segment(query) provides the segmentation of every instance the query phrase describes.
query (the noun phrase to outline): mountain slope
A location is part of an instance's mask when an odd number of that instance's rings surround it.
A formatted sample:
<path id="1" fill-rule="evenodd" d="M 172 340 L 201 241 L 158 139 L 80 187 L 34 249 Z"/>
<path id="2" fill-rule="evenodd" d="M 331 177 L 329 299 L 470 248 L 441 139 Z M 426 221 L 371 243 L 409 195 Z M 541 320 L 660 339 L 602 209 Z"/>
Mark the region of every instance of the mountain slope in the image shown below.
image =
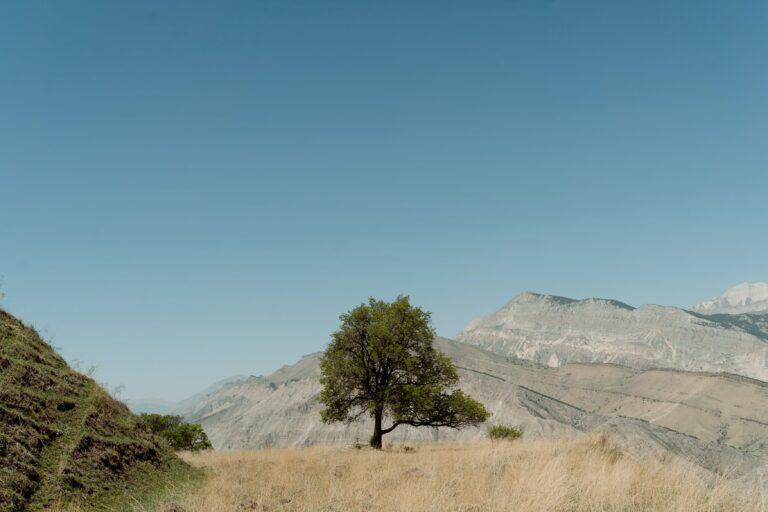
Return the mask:
<path id="1" fill-rule="evenodd" d="M 757 283 L 749 283 L 745 282 L 730 288 L 719 297 L 699 303 L 692 307 L 691 310 L 703 314 L 733 314 L 756 313 L 768 313 L 768 283 L 761 282 Z"/>
<path id="2" fill-rule="evenodd" d="M 210 385 L 201 391 L 175 404 L 170 410 L 172 414 L 181 415 L 185 415 L 195 404 L 206 396 L 217 391 L 226 385 L 246 379 L 248 377 L 239 375 L 226 378 L 218 381 Z"/>
<path id="3" fill-rule="evenodd" d="M 476 318 L 456 337 L 457 341 L 474 345 L 505 356 L 512 356 L 557 367 L 568 362 L 601 362 L 614 363 L 640 368 L 663 367 L 694 371 L 729 372 L 768 381 L 768 330 L 759 318 L 722 318 L 693 313 L 681 309 L 651 305 L 635 308 L 616 301 L 598 299 L 576 300 L 529 293 L 525 293 L 512 300 L 492 315 Z"/>
<path id="4" fill-rule="evenodd" d="M 768 452 L 768 385 L 738 376 L 655 370 L 639 370 L 615 365 L 573 364 L 558 368 L 551 368 L 494 354 L 471 346 L 439 338 L 435 346 L 451 357 L 460 369 L 461 387 L 488 407 L 494 415 L 489 423 L 510 423 L 522 425 L 527 437 L 552 437 L 577 436 L 587 432 L 606 432 L 631 450 L 662 455 L 671 453 L 686 457 L 711 470 L 745 474 L 762 463 Z M 319 419 L 319 354 L 312 354 L 268 377 L 255 377 L 228 385 L 201 400 L 188 415 L 188 419 L 202 424 L 217 448 L 232 449 L 295 446 L 336 443 L 366 442 L 372 431 L 370 423 L 324 425 Z M 409 442 L 441 440 L 474 440 L 486 436 L 483 427 L 459 431 L 404 428 L 396 430 L 385 438 L 385 442 Z"/>
<path id="5" fill-rule="evenodd" d="M 157 398 L 145 398 L 143 399 L 124 399 L 123 401 L 133 413 L 138 414 L 145 413 L 164 414 L 168 414 L 177 407 L 178 403 Z"/>
<path id="6" fill-rule="evenodd" d="M 229 383 L 245 379 L 245 376 L 232 376 L 216 382 L 199 392 L 178 402 L 165 400 L 158 398 L 134 399 L 123 400 L 124 402 L 135 414 L 146 413 L 170 414 L 183 416 L 188 410 L 192 406 L 206 395 L 214 392 Z"/>
<path id="7" fill-rule="evenodd" d="M 186 467 L 163 442 L 148 432 L 126 406 L 114 400 L 92 380 L 72 370 L 33 330 L 0 309 L 0 512 L 49 509 L 51 504 L 87 498 L 89 504 L 97 504 L 101 496 L 121 494 L 135 486 L 145 486 L 166 471 L 185 471 Z"/>

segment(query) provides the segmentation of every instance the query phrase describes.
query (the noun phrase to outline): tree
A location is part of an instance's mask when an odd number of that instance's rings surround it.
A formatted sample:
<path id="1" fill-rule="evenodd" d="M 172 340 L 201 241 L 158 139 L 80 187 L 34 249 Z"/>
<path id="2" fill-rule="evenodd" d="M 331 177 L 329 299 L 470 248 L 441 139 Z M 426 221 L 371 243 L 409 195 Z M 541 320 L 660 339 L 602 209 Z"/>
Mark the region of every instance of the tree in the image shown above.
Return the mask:
<path id="1" fill-rule="evenodd" d="M 170 415 L 164 415 L 152 413 L 143 413 L 139 416 L 146 425 L 154 434 L 161 435 L 165 432 L 173 430 L 179 427 L 183 422 L 182 416 Z"/>
<path id="2" fill-rule="evenodd" d="M 200 424 L 184 422 L 182 416 L 171 415 L 151 414 L 145 413 L 140 415 L 141 419 L 149 429 L 153 433 L 162 437 L 176 450 L 182 450 L 197 451 L 207 449 L 211 449 L 212 445 Z"/>
<path id="3" fill-rule="evenodd" d="M 182 450 L 187 450 L 195 452 L 200 450 L 211 449 L 212 445 L 209 440 L 201 425 L 194 423 L 183 423 L 176 428 L 166 433 L 166 438 L 174 448 Z"/>
<path id="4" fill-rule="evenodd" d="M 456 388 L 459 379 L 456 368 L 449 358 L 433 347 L 434 331 L 430 324 L 431 314 L 411 305 L 408 296 L 399 296 L 394 302 L 389 303 L 371 298 L 365 303 L 340 316 L 341 325 L 321 359 L 321 383 L 323 387 L 319 401 L 325 406 L 320 415 L 324 422 L 354 422 L 367 414 L 374 420 L 374 431 L 369 444 L 374 448 L 381 449 L 383 436 L 401 425 L 460 428 L 481 423 L 490 416 L 483 405 Z M 391 423 L 384 427 L 385 419 Z"/>

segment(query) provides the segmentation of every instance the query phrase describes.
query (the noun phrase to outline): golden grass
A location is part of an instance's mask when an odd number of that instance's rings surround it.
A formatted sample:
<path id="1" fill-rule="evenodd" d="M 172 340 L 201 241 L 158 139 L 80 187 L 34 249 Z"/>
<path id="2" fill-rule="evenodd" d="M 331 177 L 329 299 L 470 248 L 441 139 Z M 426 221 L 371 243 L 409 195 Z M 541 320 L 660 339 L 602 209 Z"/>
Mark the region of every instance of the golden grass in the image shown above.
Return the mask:
<path id="1" fill-rule="evenodd" d="M 764 504 L 753 498 L 735 493 L 727 481 L 713 478 L 681 462 L 660 463 L 652 460 L 640 460 L 623 454 L 604 438 L 598 436 L 570 440 L 424 445 L 410 451 L 396 448 L 382 452 L 336 447 L 321 447 L 240 452 L 214 452 L 184 455 L 188 462 L 208 470 L 209 476 L 199 490 L 173 504 L 169 509 L 188 512 L 307 511 L 327 512 L 426 511 L 452 512 L 533 511 L 675 511 L 684 512 L 765 510 Z"/>

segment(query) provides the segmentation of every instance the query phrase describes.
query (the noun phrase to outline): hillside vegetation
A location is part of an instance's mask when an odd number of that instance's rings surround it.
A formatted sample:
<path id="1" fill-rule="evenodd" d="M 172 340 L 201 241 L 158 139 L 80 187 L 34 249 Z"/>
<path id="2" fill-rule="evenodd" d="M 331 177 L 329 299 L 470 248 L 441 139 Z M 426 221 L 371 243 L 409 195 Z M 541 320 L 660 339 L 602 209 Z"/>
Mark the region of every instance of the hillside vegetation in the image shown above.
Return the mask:
<path id="1" fill-rule="evenodd" d="M 194 465 L 209 468 L 209 478 L 199 491 L 165 508 L 187 512 L 235 511 L 413 512 L 560 511 L 647 512 L 750 511 L 765 510 L 755 488 L 742 494 L 730 483 L 678 460 L 663 462 L 626 456 L 602 435 L 567 440 L 423 445 L 409 448 L 400 445 L 383 452 L 366 449 L 323 447 L 190 454 L 185 457 Z"/>
<path id="2" fill-rule="evenodd" d="M 115 400 L 90 378 L 72 370 L 34 330 L 0 309 L 0 512 L 47 510 L 55 503 L 81 502 L 91 508 L 114 510 L 121 499 L 145 494 L 160 481 L 166 481 L 173 476 L 189 476 L 193 470 L 175 456 L 167 445 L 153 434 L 121 403 Z"/>

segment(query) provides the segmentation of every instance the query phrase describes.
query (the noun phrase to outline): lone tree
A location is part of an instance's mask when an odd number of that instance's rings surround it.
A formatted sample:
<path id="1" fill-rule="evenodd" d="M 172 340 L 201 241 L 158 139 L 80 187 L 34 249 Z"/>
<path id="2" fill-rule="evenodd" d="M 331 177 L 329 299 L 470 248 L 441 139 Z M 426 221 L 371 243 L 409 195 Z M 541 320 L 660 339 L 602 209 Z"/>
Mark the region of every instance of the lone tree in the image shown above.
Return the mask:
<path id="1" fill-rule="evenodd" d="M 407 296 L 400 296 L 392 304 L 372 298 L 340 317 L 341 325 L 320 361 L 322 390 L 319 401 L 325 406 L 321 413 L 323 422 L 353 422 L 368 414 L 374 420 L 374 431 L 369 444 L 374 448 L 381 449 L 383 436 L 401 425 L 460 428 L 481 423 L 490 416 L 483 405 L 456 388 L 459 374 L 450 359 L 433 347 L 434 331 L 430 323 L 430 313 L 411 305 Z M 385 419 L 391 423 L 384 427 Z"/>

